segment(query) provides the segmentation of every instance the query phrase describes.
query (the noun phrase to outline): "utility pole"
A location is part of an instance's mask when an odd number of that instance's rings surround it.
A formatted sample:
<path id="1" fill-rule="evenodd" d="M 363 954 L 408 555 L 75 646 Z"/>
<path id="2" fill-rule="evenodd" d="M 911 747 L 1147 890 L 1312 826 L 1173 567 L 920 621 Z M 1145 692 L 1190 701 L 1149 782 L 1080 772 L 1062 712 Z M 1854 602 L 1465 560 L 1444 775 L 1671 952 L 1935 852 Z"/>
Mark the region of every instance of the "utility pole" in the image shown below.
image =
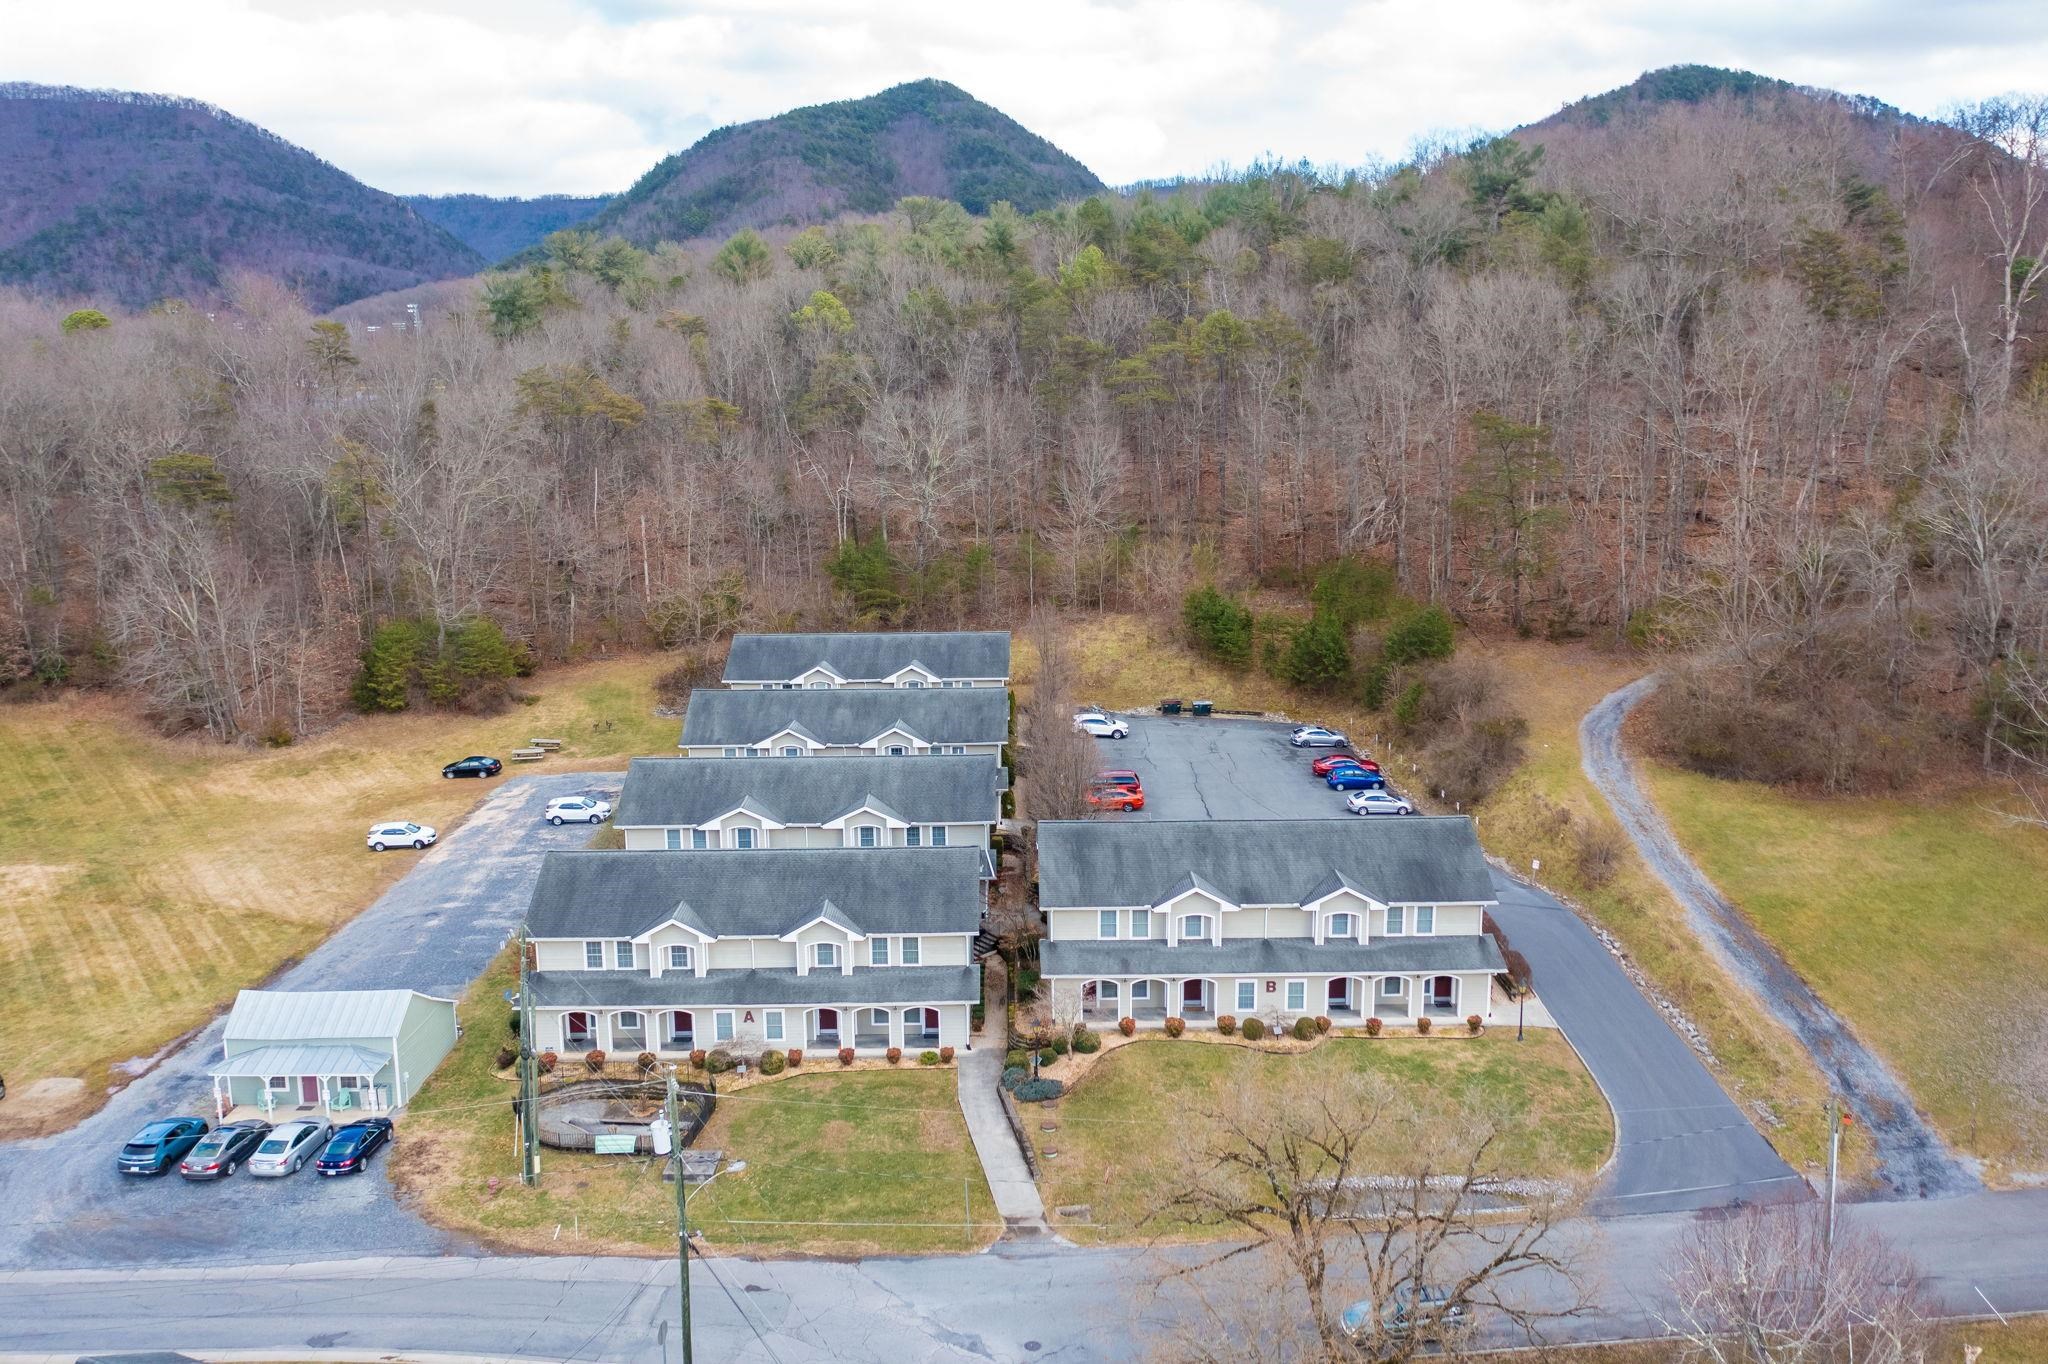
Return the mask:
<path id="1" fill-rule="evenodd" d="M 1827 1198 L 1824 1243 L 1826 1249 L 1831 1255 L 1835 1226 L 1835 1216 L 1840 1140 L 1840 1121 L 1837 1098 L 1831 1091 L 1826 1108 L 1826 1117 L 1829 1134 L 1829 1149 L 1827 1171 Z"/>
<path id="2" fill-rule="evenodd" d="M 681 1364 L 693 1364 L 689 1262 L 690 1256 L 686 1201 L 686 1183 L 681 1153 L 677 1081 L 672 1067 L 667 1076 L 665 1110 L 671 1136 L 671 1159 L 676 1167 L 676 1204 L 678 1223 L 678 1250 L 680 1309 Z"/>
<path id="3" fill-rule="evenodd" d="M 522 925 L 519 942 L 519 1025 L 520 1119 L 522 1143 L 522 1183 L 531 1186 L 538 1184 L 539 1164 L 537 1097 L 537 1058 L 534 1048 L 535 1013 L 533 1005 L 529 966 L 532 947 Z"/>

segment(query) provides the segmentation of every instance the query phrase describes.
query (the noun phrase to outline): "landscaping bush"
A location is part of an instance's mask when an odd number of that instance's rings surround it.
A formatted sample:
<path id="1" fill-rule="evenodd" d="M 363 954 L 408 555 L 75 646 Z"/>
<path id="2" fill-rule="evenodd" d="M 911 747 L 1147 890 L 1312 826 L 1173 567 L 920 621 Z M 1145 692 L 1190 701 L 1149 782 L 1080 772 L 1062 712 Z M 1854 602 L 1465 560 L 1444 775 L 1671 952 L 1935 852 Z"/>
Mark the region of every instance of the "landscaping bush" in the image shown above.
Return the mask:
<path id="1" fill-rule="evenodd" d="M 1431 1019 L 1427 1016 L 1420 1016 L 1415 1021 L 1416 1032 L 1420 1035 L 1427 1035 L 1431 1029 Z"/>
<path id="2" fill-rule="evenodd" d="M 922 1066 L 937 1066 L 940 1061 L 939 1053 L 935 1050 L 926 1050 L 919 1054 L 918 1063 Z"/>
<path id="3" fill-rule="evenodd" d="M 707 1062 L 707 1052 L 702 1049 L 695 1049 L 690 1052 L 689 1061 L 691 1066 L 696 1069 L 704 1069 Z"/>
<path id="4" fill-rule="evenodd" d="M 1093 1054 L 1101 1050 L 1102 1040 L 1099 1034 L 1091 1030 L 1083 1028 L 1077 1031 L 1072 1042 L 1072 1050 L 1078 1054 Z"/>
<path id="5" fill-rule="evenodd" d="M 838 1052 L 838 1060 L 843 1067 L 849 1067 L 854 1063 L 855 1053 L 853 1047 L 841 1047 Z"/>
<path id="6" fill-rule="evenodd" d="M 1052 1064 L 1058 1058 L 1058 1054 L 1050 1046 L 1039 1052 L 1038 1057 L 1040 1066 Z"/>
<path id="7" fill-rule="evenodd" d="M 593 1049 L 585 1053 L 583 1060 L 588 1070 L 594 1073 L 602 1071 L 607 1059 L 606 1053 L 601 1049 Z"/>
<path id="8" fill-rule="evenodd" d="M 955 1060 L 956 1051 L 951 1045 L 939 1047 L 939 1058 L 941 1063 L 950 1064 Z"/>
<path id="9" fill-rule="evenodd" d="M 983 1030 L 985 1023 L 985 1005 L 977 1003 L 970 1006 L 970 1025 L 972 1031 L 979 1032 Z"/>
<path id="10" fill-rule="evenodd" d="M 765 1076 L 772 1076 L 780 1073 L 785 1069 L 787 1064 L 784 1054 L 778 1051 L 771 1050 L 763 1053 L 758 1062 L 759 1072 Z"/>
<path id="11" fill-rule="evenodd" d="M 651 1074 L 657 1069 L 659 1062 L 657 1055 L 650 1051 L 643 1051 L 636 1056 L 636 1064 L 643 1073 Z"/>
<path id="12" fill-rule="evenodd" d="M 1019 1049 L 1013 1049 L 1006 1053 L 1005 1068 L 1021 1068 L 1028 1067 L 1029 1061 L 1029 1052 Z"/>
<path id="13" fill-rule="evenodd" d="M 1305 1041 L 1310 1040 L 1315 1034 L 1314 1020 L 1310 1017 L 1304 1015 L 1296 1019 L 1290 1030 L 1292 1035 L 1296 1040 Z"/>
<path id="14" fill-rule="evenodd" d="M 1014 1091 L 1030 1077 L 1027 1067 L 1019 1065 L 1005 1068 L 1000 1081 L 1002 1087 L 1009 1090 Z"/>
<path id="15" fill-rule="evenodd" d="M 1475 1036 L 1479 1034 L 1482 1024 L 1481 1016 L 1475 1013 L 1467 1016 L 1466 1021 L 1468 1033 Z"/>
<path id="16" fill-rule="evenodd" d="M 730 1051 L 721 1048 L 710 1051 L 706 1056 L 705 1068 L 711 1074 L 723 1074 L 731 1071 L 737 1065 L 737 1061 Z"/>
<path id="17" fill-rule="evenodd" d="M 518 1052 L 512 1047 L 502 1047 L 496 1052 L 495 1063 L 496 1070 L 504 1070 L 510 1068 L 518 1059 Z"/>
<path id="18" fill-rule="evenodd" d="M 1329 1016 L 1317 1015 L 1314 1020 L 1314 1030 L 1319 1035 L 1325 1035 L 1329 1033 L 1332 1027 L 1332 1020 Z"/>
<path id="19" fill-rule="evenodd" d="M 1051 1041 L 1048 1048 L 1056 1057 L 1063 1056 L 1067 1053 L 1070 1047 L 1070 1039 L 1064 1036 L 1056 1036 Z"/>
<path id="20" fill-rule="evenodd" d="M 1042 1102 L 1058 1098 L 1064 1093 L 1064 1084 L 1056 1079 L 1043 1077 L 1038 1079 L 1026 1080 L 1014 1088 L 1015 1097 L 1021 1102 Z"/>
<path id="21" fill-rule="evenodd" d="M 1246 1040 L 1255 1041 L 1260 1040 L 1265 1036 L 1266 1028 L 1263 1022 L 1257 1017 L 1248 1017 L 1243 1021 L 1241 1029 L 1242 1035 Z"/>
<path id="22" fill-rule="evenodd" d="M 1379 1037 L 1383 1030 L 1383 1021 L 1377 1016 L 1366 1019 L 1365 1028 L 1368 1037 Z"/>
<path id="23" fill-rule="evenodd" d="M 1137 1026 L 1134 1018 L 1126 1016 L 1119 1020 L 1117 1026 L 1120 1033 L 1127 1038 L 1133 1036 Z"/>
<path id="24" fill-rule="evenodd" d="M 889 1065 L 896 1065 L 900 1063 L 903 1053 L 901 1048 L 891 1047 L 885 1051 L 885 1058 Z"/>
<path id="25" fill-rule="evenodd" d="M 1222 1014 L 1217 1017 L 1216 1024 L 1219 1033 L 1226 1036 L 1233 1035 L 1237 1029 L 1237 1020 L 1234 1015 Z"/>
<path id="26" fill-rule="evenodd" d="M 1177 1016 L 1169 1016 L 1164 1021 L 1164 1031 L 1169 1038 L 1179 1038 L 1185 1032 L 1185 1020 Z"/>
<path id="27" fill-rule="evenodd" d="M 507 1015 L 507 1025 L 508 1031 L 512 1036 L 517 1037 L 520 1031 L 520 1015 L 515 1012 Z"/>
<path id="28" fill-rule="evenodd" d="M 788 1049 L 786 1056 L 788 1066 L 792 1068 L 800 1067 L 804 1055 L 802 1049 Z"/>
<path id="29" fill-rule="evenodd" d="M 553 1073 L 558 1063 L 558 1054 L 553 1051 L 546 1051 L 541 1054 L 538 1059 L 539 1070 L 543 1073 Z"/>

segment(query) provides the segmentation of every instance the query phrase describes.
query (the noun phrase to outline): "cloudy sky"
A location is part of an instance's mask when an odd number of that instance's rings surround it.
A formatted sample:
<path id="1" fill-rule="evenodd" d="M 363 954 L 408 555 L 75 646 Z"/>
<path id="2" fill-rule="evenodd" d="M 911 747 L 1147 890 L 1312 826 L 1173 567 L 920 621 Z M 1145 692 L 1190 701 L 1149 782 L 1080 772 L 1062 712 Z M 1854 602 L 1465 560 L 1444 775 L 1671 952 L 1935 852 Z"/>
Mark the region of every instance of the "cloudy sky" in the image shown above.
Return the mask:
<path id="1" fill-rule="evenodd" d="M 2036 0 L 1380 0 L 1322 4 L 1278 0 L 466 0 L 0 0 L 0 78 L 173 93 L 208 100 L 305 146 L 375 186 L 396 192 L 591 193 L 621 190 L 657 159 L 717 127 L 930 75 L 954 82 L 1059 144 L 1113 184 L 1243 162 L 1266 153 L 1348 165 L 1401 154 L 1416 136 L 1443 129 L 1506 129 L 1661 65 L 1703 61 L 1873 96 L 1930 115 L 1953 100 L 2048 84 L 2048 5 Z"/>

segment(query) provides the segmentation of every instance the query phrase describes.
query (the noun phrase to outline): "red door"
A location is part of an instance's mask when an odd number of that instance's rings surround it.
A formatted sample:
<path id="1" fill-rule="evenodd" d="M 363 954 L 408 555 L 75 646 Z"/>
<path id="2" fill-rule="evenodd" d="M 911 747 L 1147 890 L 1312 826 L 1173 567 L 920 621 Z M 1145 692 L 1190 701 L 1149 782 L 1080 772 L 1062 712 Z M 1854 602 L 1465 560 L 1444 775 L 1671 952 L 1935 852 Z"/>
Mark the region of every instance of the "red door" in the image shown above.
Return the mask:
<path id="1" fill-rule="evenodd" d="M 1183 982 L 1183 1004 L 1199 1004 L 1203 997 L 1203 981 L 1190 979 Z"/>
<path id="2" fill-rule="evenodd" d="M 589 1042 L 592 1026 L 592 1015 L 581 1012 L 571 1012 L 566 1016 L 565 1031 L 568 1041 L 573 1044 Z"/>
<path id="3" fill-rule="evenodd" d="M 926 1008 L 923 1012 L 923 1021 L 924 1031 L 927 1036 L 937 1036 L 939 1029 L 939 1011 L 934 1008 Z"/>
<path id="4" fill-rule="evenodd" d="M 834 1009 L 819 1009 L 818 1014 L 818 1032 L 823 1033 L 838 1033 L 838 1011 Z"/>
<path id="5" fill-rule="evenodd" d="M 309 1076 L 301 1076 L 300 1081 L 301 1103 L 310 1105 L 317 1103 L 319 1098 L 319 1082 L 317 1077 Z"/>

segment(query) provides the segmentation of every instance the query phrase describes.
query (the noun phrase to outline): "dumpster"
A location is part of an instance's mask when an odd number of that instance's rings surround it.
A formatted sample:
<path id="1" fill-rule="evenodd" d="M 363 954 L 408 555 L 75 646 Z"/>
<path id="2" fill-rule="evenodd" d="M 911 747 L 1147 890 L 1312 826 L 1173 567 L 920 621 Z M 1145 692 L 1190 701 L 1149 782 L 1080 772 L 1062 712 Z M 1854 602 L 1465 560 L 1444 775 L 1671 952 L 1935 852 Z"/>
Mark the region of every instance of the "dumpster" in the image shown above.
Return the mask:
<path id="1" fill-rule="evenodd" d="M 1192 702 L 1192 714 L 1197 717 L 1205 717 L 1211 715 L 1213 708 L 1213 702 L 1205 699 L 1199 699 Z"/>
<path id="2" fill-rule="evenodd" d="M 1176 698 L 1170 698 L 1161 700 L 1158 706 L 1160 713 L 1171 716 L 1181 714 L 1183 707 L 1183 700 Z"/>

